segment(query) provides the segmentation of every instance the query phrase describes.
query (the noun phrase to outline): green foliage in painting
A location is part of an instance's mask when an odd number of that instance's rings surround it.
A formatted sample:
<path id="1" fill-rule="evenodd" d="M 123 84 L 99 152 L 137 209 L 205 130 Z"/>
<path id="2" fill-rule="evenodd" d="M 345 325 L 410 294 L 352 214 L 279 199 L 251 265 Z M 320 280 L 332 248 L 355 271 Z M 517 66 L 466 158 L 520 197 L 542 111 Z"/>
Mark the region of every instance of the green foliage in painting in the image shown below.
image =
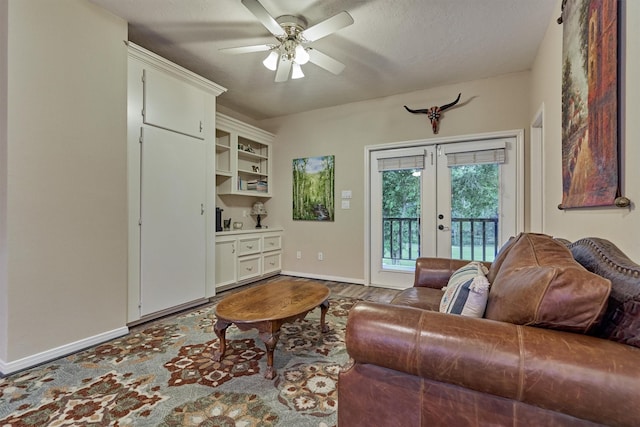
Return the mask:
<path id="1" fill-rule="evenodd" d="M 335 205 L 335 155 L 327 156 L 293 159 L 293 220 L 334 221 Z"/>

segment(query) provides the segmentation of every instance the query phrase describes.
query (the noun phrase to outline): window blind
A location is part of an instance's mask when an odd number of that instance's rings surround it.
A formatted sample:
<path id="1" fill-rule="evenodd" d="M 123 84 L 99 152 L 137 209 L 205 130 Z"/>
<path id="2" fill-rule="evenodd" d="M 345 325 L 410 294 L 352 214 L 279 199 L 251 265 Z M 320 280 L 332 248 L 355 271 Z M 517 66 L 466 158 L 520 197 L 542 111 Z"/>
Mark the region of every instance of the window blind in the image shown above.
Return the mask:
<path id="1" fill-rule="evenodd" d="M 380 172 L 392 170 L 420 169 L 424 169 L 424 154 L 418 155 L 396 157 L 382 158 L 378 159 L 378 171 Z"/>
<path id="2" fill-rule="evenodd" d="M 499 148 L 497 149 L 450 153 L 446 153 L 447 165 L 449 167 L 465 165 L 484 164 L 500 164 L 505 163 L 505 148 Z"/>

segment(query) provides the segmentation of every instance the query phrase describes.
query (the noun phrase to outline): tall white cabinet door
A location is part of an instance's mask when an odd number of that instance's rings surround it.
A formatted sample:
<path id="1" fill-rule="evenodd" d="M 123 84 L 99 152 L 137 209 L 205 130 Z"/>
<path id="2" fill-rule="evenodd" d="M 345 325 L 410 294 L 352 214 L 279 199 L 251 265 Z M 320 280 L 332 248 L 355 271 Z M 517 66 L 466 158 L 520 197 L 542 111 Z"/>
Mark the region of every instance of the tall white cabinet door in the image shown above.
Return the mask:
<path id="1" fill-rule="evenodd" d="M 142 316 L 205 297 L 206 234 L 204 209 L 206 194 L 205 190 L 206 176 L 206 147 L 204 142 L 198 139 L 159 129 L 144 127 L 141 153 L 141 248 L 140 271 L 141 291 L 140 300 Z"/>
<path id="2" fill-rule="evenodd" d="M 206 94 L 201 90 L 178 79 L 150 69 L 144 69 L 144 123 L 204 139 L 204 124 L 205 100 Z"/>

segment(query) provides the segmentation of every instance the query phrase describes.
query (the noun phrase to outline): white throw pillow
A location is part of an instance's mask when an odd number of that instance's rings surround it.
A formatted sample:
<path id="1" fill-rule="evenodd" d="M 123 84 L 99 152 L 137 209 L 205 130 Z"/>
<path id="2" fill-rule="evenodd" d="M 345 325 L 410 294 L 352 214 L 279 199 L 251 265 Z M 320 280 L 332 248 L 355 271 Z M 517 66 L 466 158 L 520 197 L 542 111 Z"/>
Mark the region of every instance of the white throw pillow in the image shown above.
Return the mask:
<path id="1" fill-rule="evenodd" d="M 445 313 L 456 314 L 473 317 L 483 317 L 488 299 L 489 289 L 489 283 L 485 275 L 488 271 L 482 263 L 475 261 L 462 267 L 452 274 L 447 285 L 443 290 L 445 292 L 441 300 L 439 311 Z"/>

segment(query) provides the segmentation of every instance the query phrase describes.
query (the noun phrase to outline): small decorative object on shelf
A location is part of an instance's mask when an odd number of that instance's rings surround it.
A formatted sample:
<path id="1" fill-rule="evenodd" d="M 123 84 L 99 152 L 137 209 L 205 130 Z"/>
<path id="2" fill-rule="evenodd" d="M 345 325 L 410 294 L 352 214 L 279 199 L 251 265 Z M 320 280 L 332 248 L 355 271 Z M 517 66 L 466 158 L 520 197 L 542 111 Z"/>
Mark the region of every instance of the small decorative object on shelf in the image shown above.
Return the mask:
<path id="1" fill-rule="evenodd" d="M 261 202 L 255 202 L 252 207 L 251 214 L 257 216 L 257 223 L 256 228 L 260 229 L 261 227 L 262 229 L 261 222 L 261 215 L 266 215 L 267 213 L 263 203 Z"/>

